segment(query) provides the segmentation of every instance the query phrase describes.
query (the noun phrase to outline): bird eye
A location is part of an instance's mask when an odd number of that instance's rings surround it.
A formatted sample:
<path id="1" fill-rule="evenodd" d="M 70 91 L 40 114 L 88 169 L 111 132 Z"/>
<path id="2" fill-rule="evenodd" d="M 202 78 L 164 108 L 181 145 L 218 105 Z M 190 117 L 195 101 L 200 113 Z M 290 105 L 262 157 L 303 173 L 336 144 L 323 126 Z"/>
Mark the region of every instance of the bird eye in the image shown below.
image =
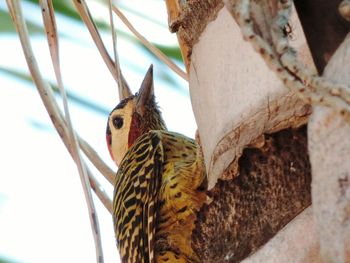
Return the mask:
<path id="1" fill-rule="evenodd" d="M 123 118 L 122 118 L 118 116 L 113 119 L 113 124 L 116 129 L 120 129 L 123 125 Z"/>

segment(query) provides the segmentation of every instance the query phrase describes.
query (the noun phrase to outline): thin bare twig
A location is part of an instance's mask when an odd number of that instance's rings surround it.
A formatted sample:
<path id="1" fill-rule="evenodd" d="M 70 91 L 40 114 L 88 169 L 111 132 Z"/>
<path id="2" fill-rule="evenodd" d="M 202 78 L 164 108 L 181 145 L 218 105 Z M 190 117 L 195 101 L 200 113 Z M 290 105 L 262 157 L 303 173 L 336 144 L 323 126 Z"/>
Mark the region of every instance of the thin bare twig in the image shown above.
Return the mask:
<path id="1" fill-rule="evenodd" d="M 49 90 L 46 94 L 49 98 L 47 104 L 45 104 L 51 117 L 56 118 L 56 122 L 54 122 L 55 126 L 63 140 L 67 143 L 65 144 L 69 146 L 68 140 L 65 140 L 66 137 L 62 132 L 66 132 L 65 122 L 63 117 L 59 109 L 53 96 L 51 96 L 51 89 L 46 82 L 42 84 L 43 79 L 37 79 L 36 85 L 41 82 L 44 89 Z M 102 160 L 93 149 L 85 140 L 78 136 L 78 140 L 81 147 L 83 151 L 89 159 L 96 167 L 109 182 L 113 185 L 114 183 L 114 178 L 115 172 L 105 164 Z M 33 68 L 34 71 L 38 71 L 40 69 Z M 32 76 L 36 73 L 31 71 Z M 45 96 L 42 98 L 45 103 Z M 58 120 L 59 114 L 60 116 Z M 40 72 L 37 73 L 40 74 Z"/>
<path id="2" fill-rule="evenodd" d="M 115 63 L 115 68 L 118 78 L 118 83 L 119 99 L 121 100 L 125 98 L 129 97 L 133 94 L 132 93 L 128 85 L 121 72 L 121 69 L 119 61 L 119 56 L 117 50 L 117 37 L 116 30 L 114 24 L 112 8 L 113 3 L 111 2 L 114 0 L 108 0 L 108 5 L 110 20 L 111 29 L 112 33 L 113 47 Z"/>
<path id="3" fill-rule="evenodd" d="M 89 176 L 89 180 L 91 187 L 94 191 L 99 199 L 111 215 L 112 213 L 112 202 L 108 195 L 105 191 L 103 187 L 101 185 L 97 180 L 91 180 L 94 178 L 91 171 L 90 170 L 86 164 L 87 163 L 84 163 L 87 173 Z"/>
<path id="4" fill-rule="evenodd" d="M 79 173 L 89 213 L 90 223 L 93 230 L 96 252 L 96 256 L 99 262 L 104 262 L 99 223 L 91 192 L 91 188 L 85 165 L 83 165 L 75 132 L 74 132 L 68 105 L 67 96 L 63 84 L 59 56 L 59 44 L 56 27 L 56 23 L 54 11 L 51 0 L 40 0 L 39 2 L 42 10 L 43 20 L 46 31 L 50 52 L 57 82 L 63 101 L 63 105 L 71 149 L 71 152 L 77 166 Z"/>
<path id="5" fill-rule="evenodd" d="M 117 38 L 114 25 L 112 9 L 112 0 L 108 0 L 109 12 L 111 29 L 112 33 L 113 51 L 114 55 L 115 67 L 118 77 L 118 87 L 122 87 L 123 84 L 121 80 L 121 70 L 119 62 L 119 58 L 117 50 Z M 120 98 L 120 95 L 119 96 Z"/>
<path id="6" fill-rule="evenodd" d="M 114 185 L 115 177 L 116 172 L 112 170 L 109 166 L 106 165 L 98 155 L 94 149 L 83 139 L 82 138 L 78 138 L 79 140 L 80 146 L 84 153 L 89 159 L 92 163 L 111 184 Z"/>
<path id="7" fill-rule="evenodd" d="M 128 85 L 126 81 L 121 72 L 120 71 L 121 80 L 120 80 L 119 79 L 115 64 L 109 55 L 107 50 L 103 42 L 95 24 L 93 20 L 85 0 L 73 0 L 73 4 L 74 3 L 79 14 L 84 23 L 88 29 L 104 61 L 112 75 L 118 84 L 121 81 L 123 83 L 122 87 L 128 87 Z"/>
<path id="8" fill-rule="evenodd" d="M 144 45 L 154 54 L 162 61 L 171 69 L 181 77 L 185 80 L 188 81 L 188 77 L 187 73 L 186 73 L 174 63 L 163 53 L 157 48 L 153 45 L 135 29 L 133 26 L 121 11 L 114 5 L 113 10 L 134 35 L 140 40 L 140 42 Z"/>
<path id="9" fill-rule="evenodd" d="M 34 56 L 29 38 L 27 28 L 23 16 L 20 4 L 18 0 L 7 0 L 8 9 L 19 35 L 25 57 L 34 82 L 38 90 L 42 100 L 56 129 L 63 141 L 69 152 L 72 154 L 70 146 L 66 123 L 63 118 L 62 114 L 56 102 L 51 88 L 48 84 L 43 78 L 40 72 L 38 67 L 37 62 Z M 93 176 L 89 171 L 89 177 L 91 184 L 95 186 L 94 190 L 101 200 L 106 200 L 104 203 L 106 207 L 110 211 L 109 207 L 111 207 L 111 202 L 108 197 L 103 190 L 99 185 Z M 95 213 L 92 216 L 95 221 Z M 102 259 L 97 259 L 102 263 Z"/>

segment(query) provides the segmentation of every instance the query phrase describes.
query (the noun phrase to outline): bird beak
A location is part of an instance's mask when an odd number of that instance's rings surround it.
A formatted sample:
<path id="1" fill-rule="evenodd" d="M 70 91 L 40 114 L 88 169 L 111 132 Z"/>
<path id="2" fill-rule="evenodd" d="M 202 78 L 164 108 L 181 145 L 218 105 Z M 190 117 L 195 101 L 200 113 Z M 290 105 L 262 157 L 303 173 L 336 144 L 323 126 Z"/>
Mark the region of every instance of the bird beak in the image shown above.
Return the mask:
<path id="1" fill-rule="evenodd" d="M 150 101 L 154 99 L 154 95 L 153 74 L 153 65 L 151 64 L 145 76 L 138 93 L 136 103 L 136 110 L 141 116 L 144 114 L 146 105 L 149 104 Z"/>

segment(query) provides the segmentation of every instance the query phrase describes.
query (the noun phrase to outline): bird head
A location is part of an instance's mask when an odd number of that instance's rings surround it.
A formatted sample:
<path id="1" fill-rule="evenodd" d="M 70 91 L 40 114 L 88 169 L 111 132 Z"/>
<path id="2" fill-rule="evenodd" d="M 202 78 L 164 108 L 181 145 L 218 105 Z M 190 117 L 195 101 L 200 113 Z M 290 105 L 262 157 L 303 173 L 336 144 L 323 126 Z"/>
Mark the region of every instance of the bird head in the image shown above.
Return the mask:
<path id="1" fill-rule="evenodd" d="M 151 65 L 145 76 L 140 88 L 138 92 L 134 95 L 129 90 L 122 95 L 121 94 L 122 99 L 119 103 L 111 112 L 108 119 L 106 134 L 107 144 L 110 154 L 115 163 L 119 166 L 124 156 L 130 147 L 132 146 L 139 136 L 152 130 L 165 130 L 166 128 L 159 109 L 155 100 L 153 82 L 153 67 Z"/>

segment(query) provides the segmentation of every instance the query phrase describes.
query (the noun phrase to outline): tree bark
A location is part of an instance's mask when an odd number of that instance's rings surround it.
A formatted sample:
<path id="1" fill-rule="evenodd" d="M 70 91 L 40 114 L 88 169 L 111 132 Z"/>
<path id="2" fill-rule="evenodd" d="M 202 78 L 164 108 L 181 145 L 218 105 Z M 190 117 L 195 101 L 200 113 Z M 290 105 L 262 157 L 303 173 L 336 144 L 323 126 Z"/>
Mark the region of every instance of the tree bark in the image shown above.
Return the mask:
<path id="1" fill-rule="evenodd" d="M 233 180 L 218 180 L 214 188 L 208 192 L 212 202 L 203 206 L 198 215 L 195 229 L 193 233 L 193 247 L 203 262 L 238 262 L 254 252 L 271 238 L 294 217 L 311 204 L 310 186 L 311 180 L 310 168 L 307 151 L 307 145 L 306 126 L 296 129 L 289 129 L 265 136 L 265 144 L 259 148 L 246 148 L 239 160 L 239 173 Z"/>
<path id="2" fill-rule="evenodd" d="M 331 109 L 323 107 L 316 107 L 310 120 L 309 127 L 309 147 L 313 178 L 312 189 L 313 207 L 317 231 L 320 241 L 322 258 L 327 262 L 350 262 L 350 136 L 350 127 L 349 123 L 345 122 L 342 116 Z M 350 84 L 350 34 L 338 49 L 329 62 L 324 71 L 324 77 L 332 81 L 346 84 Z"/>
<path id="3" fill-rule="evenodd" d="M 319 243 L 316 237 L 317 237 L 313 216 L 313 212 L 311 207 L 309 207 L 294 219 L 285 227 L 281 230 L 265 245 L 252 255 L 241 262 L 244 263 L 262 263 L 260 262 L 277 263 L 285 262 L 292 263 L 323 263 L 319 253 Z"/>
<path id="4" fill-rule="evenodd" d="M 312 108 L 285 87 L 286 79 L 279 79 L 275 73 L 286 70 L 289 78 L 297 78 L 299 68 L 289 69 L 281 61 L 282 68 L 274 68 L 267 62 L 282 58 L 277 44 L 285 44 L 275 40 L 276 15 L 284 11 L 277 8 L 289 1 L 270 0 L 265 2 L 251 0 L 251 19 L 236 24 L 243 15 L 234 12 L 236 0 L 229 0 L 231 11 L 222 6 L 222 1 L 206 0 L 168 0 L 167 4 L 177 2 L 170 9 L 176 7 L 170 20 L 170 28 L 177 33 L 188 71 L 191 99 L 197 123 L 208 175 L 210 200 L 199 212 L 193 236 L 193 247 L 203 262 L 237 262 L 243 259 L 247 262 L 320 262 L 325 259 L 335 262 L 343 262 L 350 255 L 349 210 L 349 197 L 348 168 L 345 164 L 349 146 L 339 147 L 339 143 L 349 133 L 341 119 L 322 113 L 324 120 L 320 122 L 316 114 L 310 129 L 312 135 L 306 135 L 305 127 Z M 323 12 L 335 4 L 318 1 L 296 1 L 301 20 L 307 33 L 307 43 L 298 15 L 294 9 L 285 34 L 290 35 L 292 46 L 297 52 L 297 60 L 303 64 L 313 73 L 317 73 L 313 57 L 320 72 L 338 46 L 345 28 L 334 23 L 334 9 L 330 10 L 330 15 L 321 18 L 326 20 L 313 28 L 318 13 L 313 10 L 314 17 L 308 19 L 306 5 L 313 8 L 318 4 Z M 256 52 L 251 45 L 242 38 L 241 26 L 245 23 L 254 25 L 252 31 L 273 47 L 271 53 L 262 48 Z M 321 203 L 316 205 L 314 219 L 310 208 L 293 221 L 296 216 L 311 204 L 311 176 L 307 142 L 307 137 L 311 142 L 313 172 L 322 176 L 313 183 L 313 197 Z M 337 30 L 323 37 L 328 40 L 319 45 L 317 35 L 309 33 L 314 28 L 318 33 L 330 31 L 335 25 Z M 328 126 L 340 128 L 335 136 L 330 138 L 329 143 L 323 143 L 323 139 L 329 131 Z M 342 158 L 326 160 L 326 154 L 343 150 Z M 328 228 L 321 236 L 322 260 L 319 254 L 319 244 L 316 232 Z M 275 237 L 257 252 L 255 252 L 277 233 Z M 335 171 L 337 176 L 332 176 L 328 171 Z M 329 216 L 324 216 L 330 205 Z M 331 198 L 323 196 L 330 191 Z M 313 50 L 310 54 L 308 43 Z M 292 220 L 291 224 L 280 230 Z M 321 25 L 328 25 L 324 30 Z"/>

